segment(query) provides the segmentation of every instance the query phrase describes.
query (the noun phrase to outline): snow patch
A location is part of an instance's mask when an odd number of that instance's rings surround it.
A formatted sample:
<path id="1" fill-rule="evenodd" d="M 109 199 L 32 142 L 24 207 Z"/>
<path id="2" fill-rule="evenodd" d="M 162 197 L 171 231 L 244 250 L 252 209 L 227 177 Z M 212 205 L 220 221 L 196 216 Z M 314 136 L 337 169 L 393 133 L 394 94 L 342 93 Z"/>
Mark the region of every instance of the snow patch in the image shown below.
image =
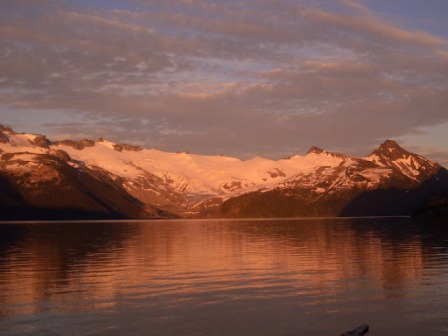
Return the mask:
<path id="1" fill-rule="evenodd" d="M 32 134 L 12 134 L 8 135 L 11 145 L 16 146 L 30 146 L 31 142 L 35 141 L 36 137 L 36 135 Z"/>
<path id="2" fill-rule="evenodd" d="M 116 146 L 116 144 L 112 142 L 106 140 L 102 140 L 102 138 L 100 141 L 96 141 L 95 144 L 96 145 L 105 147 L 109 149 L 114 150 L 114 146 Z"/>
<path id="3" fill-rule="evenodd" d="M 400 159 L 393 162 L 400 168 L 400 169 L 403 173 L 404 174 L 411 178 L 415 178 L 416 176 L 420 175 L 420 171 L 418 170 L 420 166 L 417 161 L 413 158 L 409 156 L 410 157 Z"/>
<path id="4" fill-rule="evenodd" d="M 8 143 L 0 143 L 0 149 L 5 153 L 20 153 L 25 152 L 39 154 L 45 154 L 49 152 L 49 150 L 44 148 L 38 147 L 33 147 L 28 143 L 24 145 L 15 145 Z"/>

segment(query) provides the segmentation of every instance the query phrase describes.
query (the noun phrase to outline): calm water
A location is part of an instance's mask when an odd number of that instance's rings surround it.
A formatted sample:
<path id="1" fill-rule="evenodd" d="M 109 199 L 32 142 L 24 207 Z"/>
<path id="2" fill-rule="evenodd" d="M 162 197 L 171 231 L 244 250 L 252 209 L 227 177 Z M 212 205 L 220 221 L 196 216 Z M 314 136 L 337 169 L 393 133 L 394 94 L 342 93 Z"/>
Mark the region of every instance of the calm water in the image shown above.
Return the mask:
<path id="1" fill-rule="evenodd" d="M 370 219 L 213 221 L 148 221 L 144 222 L 0 224 L 0 335 L 314 335 L 337 335 L 365 323 L 371 326 L 370 335 L 448 335 L 448 223 L 415 223 L 410 219 Z"/>

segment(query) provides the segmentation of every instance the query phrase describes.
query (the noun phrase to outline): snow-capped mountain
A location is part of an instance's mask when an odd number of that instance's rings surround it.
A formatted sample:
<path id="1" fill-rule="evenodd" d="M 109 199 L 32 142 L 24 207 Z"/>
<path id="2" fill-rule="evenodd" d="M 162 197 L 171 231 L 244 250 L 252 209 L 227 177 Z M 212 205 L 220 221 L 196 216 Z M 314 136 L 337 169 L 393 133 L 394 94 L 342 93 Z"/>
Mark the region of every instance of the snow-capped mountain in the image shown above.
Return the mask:
<path id="1" fill-rule="evenodd" d="M 273 160 L 257 157 L 247 160 L 241 160 L 233 157 L 197 155 L 185 152 L 171 153 L 129 145 L 114 143 L 107 140 L 51 141 L 42 135 L 15 133 L 12 129 L 0 126 L 0 171 L 2 179 L 8 182 L 10 191 L 0 193 L 0 200 L 7 207 L 24 203 L 33 207 L 66 208 L 79 208 L 78 204 L 69 204 L 73 190 L 78 190 L 77 203 L 82 199 L 83 209 L 87 211 L 118 214 L 123 217 L 143 217 L 178 216 L 184 217 L 229 216 L 301 216 L 372 214 L 368 209 L 376 209 L 375 204 L 365 205 L 373 191 L 388 191 L 391 196 L 397 190 L 409 197 L 397 197 L 401 203 L 384 209 L 386 214 L 405 214 L 417 200 L 414 191 L 424 186 L 429 192 L 448 185 L 448 174 L 444 168 L 418 155 L 407 152 L 391 140 L 385 142 L 368 156 L 363 158 L 355 158 L 313 147 L 304 156 L 296 155 L 280 160 Z M 37 200 L 43 198 L 38 195 L 46 192 L 52 195 L 61 188 L 66 190 L 63 203 L 59 200 L 40 204 Z M 350 210 L 350 206 L 361 200 L 363 206 Z M 100 195 L 96 195 L 96 190 L 101 190 Z M 113 196 L 121 199 L 109 199 Z"/>

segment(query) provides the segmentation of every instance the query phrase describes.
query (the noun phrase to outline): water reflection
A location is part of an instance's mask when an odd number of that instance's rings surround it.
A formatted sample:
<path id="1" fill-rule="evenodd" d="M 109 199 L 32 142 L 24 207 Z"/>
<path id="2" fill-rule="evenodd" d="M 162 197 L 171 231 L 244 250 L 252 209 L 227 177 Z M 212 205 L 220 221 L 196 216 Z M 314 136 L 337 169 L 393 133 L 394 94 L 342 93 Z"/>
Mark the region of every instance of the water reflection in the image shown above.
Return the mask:
<path id="1" fill-rule="evenodd" d="M 77 295 L 90 295 L 87 289 L 82 287 L 82 280 L 88 276 L 94 276 L 85 270 L 92 263 L 97 266 L 110 265 L 111 260 L 119 256 L 120 252 L 125 250 L 124 243 L 129 236 L 133 234 L 131 227 L 117 225 L 77 223 L 78 224 L 53 224 L 5 225 L 0 227 L 1 236 L 0 247 L 2 254 L 0 261 L 0 313 L 5 315 L 9 313 L 32 314 L 40 311 L 42 302 L 50 301 L 55 297 L 58 301 L 62 296 Z"/>
<path id="2" fill-rule="evenodd" d="M 374 323 L 382 335 L 407 329 L 414 332 L 420 328 L 428 335 L 428 326 L 436 336 L 438 326 L 448 322 L 438 309 L 447 293 L 448 233 L 444 226 L 413 222 L 409 219 L 336 219 L 331 220 L 189 221 L 126 222 L 116 223 L 61 223 L 0 226 L 0 334 L 11 335 L 60 333 L 61 329 L 71 325 L 80 334 L 146 334 L 148 329 L 156 335 L 195 334 L 296 335 L 300 332 L 309 335 L 336 334 L 361 322 Z M 438 293 L 438 299 L 429 303 L 426 295 Z M 399 316 L 406 316 L 407 321 L 398 321 Z"/>

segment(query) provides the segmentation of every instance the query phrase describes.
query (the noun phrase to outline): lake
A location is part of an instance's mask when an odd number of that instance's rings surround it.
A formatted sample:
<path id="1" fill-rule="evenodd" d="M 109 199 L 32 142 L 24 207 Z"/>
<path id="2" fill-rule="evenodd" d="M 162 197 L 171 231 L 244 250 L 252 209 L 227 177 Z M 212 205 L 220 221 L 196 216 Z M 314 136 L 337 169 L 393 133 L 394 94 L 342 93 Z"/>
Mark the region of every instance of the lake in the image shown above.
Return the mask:
<path id="1" fill-rule="evenodd" d="M 409 218 L 379 218 L 339 219 L 264 220 L 204 220 L 12 223 L 0 225 L 0 335 L 258 335 L 337 335 L 365 323 L 371 326 L 369 335 L 448 335 L 448 223 L 416 222 Z"/>

